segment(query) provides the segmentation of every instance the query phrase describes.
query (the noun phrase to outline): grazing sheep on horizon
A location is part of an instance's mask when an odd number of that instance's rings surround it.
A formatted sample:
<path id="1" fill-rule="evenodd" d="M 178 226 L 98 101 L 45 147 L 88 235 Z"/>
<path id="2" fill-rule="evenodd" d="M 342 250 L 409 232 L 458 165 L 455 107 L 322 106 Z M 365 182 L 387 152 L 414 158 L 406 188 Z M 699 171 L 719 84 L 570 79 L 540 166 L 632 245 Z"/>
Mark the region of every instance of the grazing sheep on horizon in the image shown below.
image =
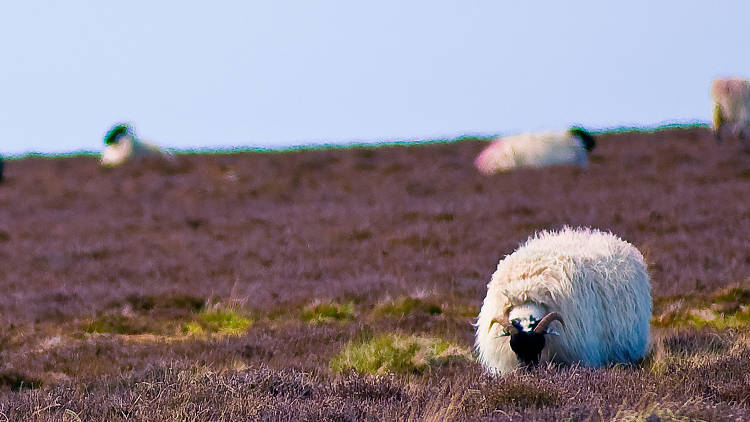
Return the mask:
<path id="1" fill-rule="evenodd" d="M 174 156 L 170 153 L 162 149 L 157 146 L 143 141 L 137 138 L 131 126 L 124 124 L 117 124 L 108 131 L 104 138 L 104 142 L 106 147 L 101 156 L 101 164 L 105 166 L 117 166 L 131 159 L 151 157 L 161 159 L 169 163 L 175 162 Z"/>
<path id="2" fill-rule="evenodd" d="M 634 246 L 612 234 L 592 229 L 566 227 L 559 231 L 546 231 L 538 233 L 501 261 L 491 279 L 476 325 L 476 346 L 481 364 L 492 373 L 506 373 L 520 366 L 534 365 L 541 361 L 598 367 L 612 363 L 632 363 L 644 357 L 649 338 L 652 303 L 650 281 L 642 255 Z"/>
<path id="3" fill-rule="evenodd" d="M 721 141 L 723 130 L 728 129 L 732 135 L 739 138 L 745 145 L 750 137 L 750 80 L 739 78 L 720 78 L 713 81 L 711 88 L 711 97 L 714 103 L 713 114 L 713 125 L 714 135 L 717 141 Z"/>
<path id="4" fill-rule="evenodd" d="M 582 128 L 575 127 L 565 131 L 533 133 L 527 133 L 497 138 L 479 154 L 475 161 L 475 166 L 482 174 L 489 175 L 522 167 L 540 167 L 564 164 L 584 166 L 587 162 L 587 153 L 593 149 L 596 143 L 594 137 Z"/>

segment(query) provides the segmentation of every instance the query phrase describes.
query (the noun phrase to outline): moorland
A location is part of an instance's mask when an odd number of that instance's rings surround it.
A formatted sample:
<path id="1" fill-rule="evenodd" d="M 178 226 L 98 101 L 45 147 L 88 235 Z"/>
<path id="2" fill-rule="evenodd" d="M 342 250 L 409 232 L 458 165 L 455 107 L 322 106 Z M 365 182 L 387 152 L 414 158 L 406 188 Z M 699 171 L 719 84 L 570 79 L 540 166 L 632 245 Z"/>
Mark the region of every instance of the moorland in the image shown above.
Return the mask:
<path id="1" fill-rule="evenodd" d="M 467 138 L 444 142 L 262 152 L 178 154 L 180 165 L 164 168 L 157 163 L 136 163 L 112 169 L 101 169 L 95 156 L 27 156 L 6 161 L 6 178 L 0 188 L 0 420 L 132 421 L 357 420 L 660 420 L 750 420 L 750 152 L 731 139 L 718 145 L 704 126 L 602 133 L 586 168 L 562 167 L 520 170 L 486 178 L 473 169 L 472 162 L 488 140 Z M 542 366 L 500 377 L 486 375 L 475 361 L 472 326 L 498 261 L 536 231 L 564 226 L 591 226 L 610 231 L 632 243 L 646 256 L 654 301 L 651 352 L 639 365 L 599 368 Z"/>

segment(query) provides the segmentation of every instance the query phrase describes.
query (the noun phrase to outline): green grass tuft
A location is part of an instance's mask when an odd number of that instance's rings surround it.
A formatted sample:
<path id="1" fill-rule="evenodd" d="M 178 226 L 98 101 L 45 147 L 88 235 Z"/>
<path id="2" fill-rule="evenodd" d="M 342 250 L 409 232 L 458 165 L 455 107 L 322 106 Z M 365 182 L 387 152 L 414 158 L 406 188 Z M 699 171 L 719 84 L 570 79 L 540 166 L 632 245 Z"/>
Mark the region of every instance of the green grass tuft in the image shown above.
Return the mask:
<path id="1" fill-rule="evenodd" d="M 742 305 L 736 311 L 724 312 L 714 309 L 718 307 L 715 305 L 711 308 L 680 308 L 660 316 L 656 316 L 652 319 L 652 323 L 656 326 L 665 327 L 687 327 L 692 326 L 698 328 L 709 326 L 719 329 L 736 328 L 741 328 L 750 325 L 750 307 Z"/>
<path id="2" fill-rule="evenodd" d="M 733 313 L 722 313 L 708 309 L 703 309 L 696 312 L 689 312 L 685 319 L 686 323 L 693 325 L 698 328 L 708 325 L 714 326 L 718 329 L 737 328 L 743 327 L 750 324 L 750 309 L 743 310 Z"/>
<path id="3" fill-rule="evenodd" d="M 204 334 L 204 330 L 202 325 L 200 323 L 193 321 L 186 323 L 183 326 L 182 330 L 184 334 L 191 335 L 200 335 Z"/>
<path id="4" fill-rule="evenodd" d="M 341 321 L 354 319 L 354 310 L 355 310 L 353 302 L 349 302 L 342 304 L 331 302 L 321 303 L 309 306 L 302 311 L 301 318 L 307 322 L 312 323 L 321 323 L 333 321 Z"/>
<path id="5" fill-rule="evenodd" d="M 333 370 L 339 372 L 351 370 L 361 373 L 377 374 L 392 373 L 410 373 L 421 374 L 431 368 L 450 364 L 450 362 L 471 360 L 471 355 L 468 350 L 441 339 L 393 334 L 383 334 L 364 341 L 350 343 L 336 356 L 331 360 L 330 365 Z"/>
<path id="6" fill-rule="evenodd" d="M 687 327 L 691 326 L 699 328 L 710 326 L 720 329 L 745 327 L 750 325 L 750 308 L 747 304 L 750 300 L 750 288 L 745 284 L 738 284 L 706 296 L 696 294 L 685 296 L 672 297 L 654 301 L 656 312 L 652 321 L 654 325 L 664 327 Z"/>
<path id="7" fill-rule="evenodd" d="M 396 300 L 379 305 L 375 310 L 375 313 L 381 315 L 391 315 L 401 317 L 411 314 L 418 313 L 426 313 L 432 315 L 437 315 L 442 314 L 443 310 L 439 305 L 427 302 L 417 298 L 408 297 L 404 297 Z"/>
<path id="8" fill-rule="evenodd" d="M 217 333 L 222 334 L 238 335 L 243 333 L 252 323 L 251 319 L 241 314 L 238 310 L 231 308 L 226 308 L 216 305 L 205 309 L 198 313 L 197 320 L 183 324 L 182 333 L 196 335 Z"/>

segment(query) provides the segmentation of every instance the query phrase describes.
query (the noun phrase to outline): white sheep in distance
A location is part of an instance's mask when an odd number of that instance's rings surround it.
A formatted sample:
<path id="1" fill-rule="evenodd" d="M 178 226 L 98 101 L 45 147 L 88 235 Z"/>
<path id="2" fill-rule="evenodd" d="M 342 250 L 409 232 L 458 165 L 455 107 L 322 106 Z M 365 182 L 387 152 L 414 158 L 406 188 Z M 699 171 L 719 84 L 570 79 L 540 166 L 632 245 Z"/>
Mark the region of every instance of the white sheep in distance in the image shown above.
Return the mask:
<path id="1" fill-rule="evenodd" d="M 713 81 L 711 88 L 711 97 L 714 105 L 713 114 L 713 125 L 714 135 L 717 141 L 721 141 L 722 135 L 724 129 L 730 130 L 733 136 L 740 138 L 744 144 L 750 139 L 750 80 L 739 78 L 720 78 Z"/>
<path id="2" fill-rule="evenodd" d="M 536 133 L 527 133 L 497 138 L 478 155 L 475 161 L 475 166 L 482 174 L 489 175 L 522 167 L 541 167 L 566 164 L 584 166 L 587 162 L 587 152 L 592 150 L 595 145 L 595 139 L 590 133 L 581 128 L 575 127 L 564 131 L 555 131 Z"/>
<path id="3" fill-rule="evenodd" d="M 531 237 L 515 251 L 501 260 L 491 279 L 476 325 L 476 346 L 481 364 L 492 373 L 505 373 L 522 366 L 534 365 L 541 361 L 597 367 L 613 363 L 631 363 L 643 358 L 647 350 L 652 305 L 650 281 L 642 255 L 634 246 L 612 234 L 592 229 L 566 227 L 559 231 L 543 231 Z"/>
<path id="4" fill-rule="evenodd" d="M 104 142 L 106 146 L 101 156 L 101 164 L 108 167 L 117 166 L 131 159 L 148 158 L 155 158 L 170 164 L 174 164 L 175 159 L 173 155 L 157 146 L 143 141 L 137 138 L 131 126 L 124 124 L 117 124 L 108 131 L 104 138 Z"/>

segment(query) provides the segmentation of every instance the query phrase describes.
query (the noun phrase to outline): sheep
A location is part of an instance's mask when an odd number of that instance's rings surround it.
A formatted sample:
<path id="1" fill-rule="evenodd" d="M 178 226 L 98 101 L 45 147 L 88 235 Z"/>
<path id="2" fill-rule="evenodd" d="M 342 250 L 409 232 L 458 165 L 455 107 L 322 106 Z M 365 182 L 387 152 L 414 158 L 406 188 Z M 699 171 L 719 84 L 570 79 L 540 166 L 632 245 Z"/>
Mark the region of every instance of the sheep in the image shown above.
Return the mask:
<path id="1" fill-rule="evenodd" d="M 502 374 L 520 367 L 534 366 L 541 361 L 597 367 L 613 363 L 633 363 L 644 357 L 648 346 L 652 305 L 650 281 L 641 253 L 631 244 L 610 233 L 594 229 L 565 227 L 558 231 L 543 231 L 531 237 L 515 251 L 500 261 L 492 277 L 476 323 L 476 347 L 480 363 L 491 373 Z"/>
<path id="2" fill-rule="evenodd" d="M 723 129 L 729 129 L 733 136 L 740 138 L 744 145 L 750 138 L 750 80 L 739 78 L 720 78 L 713 81 L 711 88 L 711 97 L 713 101 L 713 128 L 715 139 L 719 142 L 721 141 Z"/>
<path id="3" fill-rule="evenodd" d="M 126 124 L 117 124 L 108 131 L 104 138 L 105 148 L 101 155 L 101 165 L 108 167 L 117 166 L 131 159 L 145 158 L 150 157 L 159 159 L 171 164 L 175 161 L 173 155 L 157 146 L 143 141 L 137 138 L 131 126 Z"/>
<path id="4" fill-rule="evenodd" d="M 574 127 L 565 131 L 554 131 L 538 133 L 525 133 L 517 135 L 497 138 L 478 155 L 474 163 L 479 172 L 485 175 L 489 175 L 522 167 L 540 167 L 565 164 L 585 166 L 587 162 L 587 152 L 594 149 L 596 142 L 593 136 L 582 128 Z"/>

